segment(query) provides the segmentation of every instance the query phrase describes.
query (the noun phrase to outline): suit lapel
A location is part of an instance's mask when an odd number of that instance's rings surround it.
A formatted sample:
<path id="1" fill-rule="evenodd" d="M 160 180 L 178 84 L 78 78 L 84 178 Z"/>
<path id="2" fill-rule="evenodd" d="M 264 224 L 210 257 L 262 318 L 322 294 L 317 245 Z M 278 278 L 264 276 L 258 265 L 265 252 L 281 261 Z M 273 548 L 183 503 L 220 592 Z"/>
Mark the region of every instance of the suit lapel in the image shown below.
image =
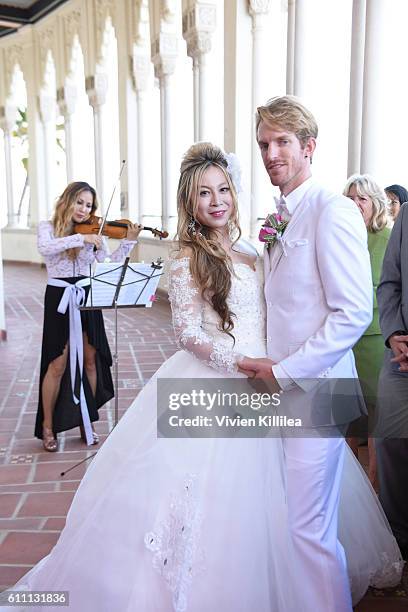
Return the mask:
<path id="1" fill-rule="evenodd" d="M 277 242 L 270 249 L 268 254 L 269 256 L 268 277 L 266 274 L 266 266 L 265 269 L 265 283 L 272 277 L 282 259 L 285 257 L 283 249 L 284 246 L 291 234 L 299 223 L 304 219 L 310 205 L 310 195 L 311 191 L 309 188 L 298 205 L 283 235 L 283 246 Z"/>

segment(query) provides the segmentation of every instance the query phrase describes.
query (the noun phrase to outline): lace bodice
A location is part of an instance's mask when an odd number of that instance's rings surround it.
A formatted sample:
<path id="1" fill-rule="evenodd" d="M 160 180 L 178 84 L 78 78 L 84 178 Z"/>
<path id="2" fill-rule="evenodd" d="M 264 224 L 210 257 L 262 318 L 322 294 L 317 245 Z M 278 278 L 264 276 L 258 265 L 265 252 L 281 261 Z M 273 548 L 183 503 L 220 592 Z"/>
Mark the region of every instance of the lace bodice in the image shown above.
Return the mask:
<path id="1" fill-rule="evenodd" d="M 255 270 L 243 263 L 235 263 L 228 305 L 235 315 L 232 333 L 235 339 L 235 346 L 231 337 L 218 329 L 219 318 L 209 303 L 203 299 L 190 273 L 189 257 L 171 260 L 169 275 L 169 297 L 172 308 L 174 330 L 179 347 L 192 354 L 203 362 L 221 372 L 232 373 L 237 372 L 237 362 L 241 356 L 263 356 L 265 349 L 265 308 L 263 290 L 263 268 L 258 258 Z"/>
<path id="2" fill-rule="evenodd" d="M 56 238 L 54 235 L 52 223 L 48 221 L 44 222 L 40 222 L 38 228 L 38 239 L 37 243 L 39 252 L 44 258 L 49 277 L 62 278 L 84 275 L 89 275 L 89 265 L 96 260 L 102 262 L 108 257 L 114 262 L 119 262 L 124 260 L 128 255 L 137 241 L 122 240 L 118 248 L 110 255 L 105 239 L 103 237 L 103 243 L 101 248 L 94 252 L 94 246 L 84 242 L 84 236 L 80 234 L 74 234 L 69 236 Z M 73 260 L 68 257 L 66 252 L 69 248 L 81 248 L 75 260 Z"/>

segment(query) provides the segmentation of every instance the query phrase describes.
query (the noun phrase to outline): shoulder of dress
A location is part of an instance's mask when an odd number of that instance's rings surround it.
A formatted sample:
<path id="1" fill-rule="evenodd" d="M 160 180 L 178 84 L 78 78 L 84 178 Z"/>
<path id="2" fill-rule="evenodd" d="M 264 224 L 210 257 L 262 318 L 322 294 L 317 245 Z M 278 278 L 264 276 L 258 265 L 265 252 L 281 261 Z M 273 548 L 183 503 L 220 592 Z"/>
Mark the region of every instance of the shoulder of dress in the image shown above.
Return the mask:
<path id="1" fill-rule="evenodd" d="M 169 260 L 169 266 L 170 270 L 184 269 L 189 270 L 190 261 L 190 257 L 186 256 L 180 256 L 180 254 L 177 255 L 179 256 L 171 256 Z"/>
<path id="2" fill-rule="evenodd" d="M 54 233 L 54 229 L 53 225 L 51 221 L 41 221 L 38 223 L 37 230 L 37 234 L 45 233 L 45 232 L 49 233 L 49 232 L 53 234 Z"/>

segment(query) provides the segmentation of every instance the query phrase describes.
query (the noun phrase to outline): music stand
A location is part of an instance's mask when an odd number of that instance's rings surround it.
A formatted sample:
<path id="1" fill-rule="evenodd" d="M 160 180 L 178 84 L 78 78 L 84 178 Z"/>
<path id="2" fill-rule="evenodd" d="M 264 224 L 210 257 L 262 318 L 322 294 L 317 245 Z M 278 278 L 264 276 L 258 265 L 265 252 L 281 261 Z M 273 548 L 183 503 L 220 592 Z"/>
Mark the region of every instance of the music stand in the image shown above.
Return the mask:
<path id="1" fill-rule="evenodd" d="M 80 281 L 81 285 L 90 287 L 86 304 L 79 310 L 99 310 L 114 309 L 115 313 L 114 319 L 115 331 L 115 345 L 113 358 L 114 372 L 115 405 L 114 412 L 114 426 L 111 431 L 115 428 L 118 422 L 118 347 L 117 314 L 119 308 L 131 308 L 152 307 L 160 277 L 163 273 L 163 261 L 160 257 L 150 264 L 136 263 L 129 264 L 129 257 L 127 257 L 123 264 L 111 263 L 96 263 L 94 273 Z M 73 469 L 94 456 L 95 452 L 60 474 L 62 476 Z"/>
<path id="2" fill-rule="evenodd" d="M 127 257 L 123 264 L 111 263 L 97 263 L 93 273 L 89 278 L 90 288 L 86 305 L 79 310 L 115 310 L 114 321 L 115 337 L 113 358 L 115 390 L 114 428 L 118 422 L 118 309 L 125 308 L 144 308 L 152 306 L 160 277 L 163 273 L 163 260 L 159 258 L 150 264 L 138 263 L 129 264 L 129 257 Z"/>

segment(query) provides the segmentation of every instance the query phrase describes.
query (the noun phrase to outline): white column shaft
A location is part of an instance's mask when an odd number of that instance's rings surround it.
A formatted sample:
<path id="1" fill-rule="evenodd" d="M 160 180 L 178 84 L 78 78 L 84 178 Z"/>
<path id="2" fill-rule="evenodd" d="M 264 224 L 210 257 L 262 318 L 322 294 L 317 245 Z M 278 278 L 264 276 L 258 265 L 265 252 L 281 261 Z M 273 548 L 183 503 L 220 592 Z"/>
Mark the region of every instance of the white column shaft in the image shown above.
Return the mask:
<path id="1" fill-rule="evenodd" d="M 252 20 L 253 24 L 252 31 L 252 44 L 253 48 L 252 59 L 252 117 L 255 116 L 256 109 L 259 104 L 263 103 L 263 89 L 262 84 L 264 65 L 264 32 L 263 25 L 265 18 L 265 14 L 252 14 Z M 259 153 L 257 141 L 254 134 L 251 140 L 252 145 L 251 166 L 251 187 L 250 234 L 251 238 L 256 238 L 258 233 L 259 219 L 262 218 L 264 210 L 264 203 L 261 196 L 261 187 L 262 175 L 264 171 L 260 154 Z"/>
<path id="2" fill-rule="evenodd" d="M 64 116 L 65 143 L 66 161 L 66 169 L 67 179 L 68 183 L 73 181 L 74 171 L 73 157 L 74 153 L 73 131 L 72 118 L 71 113 L 66 113 Z"/>
<path id="3" fill-rule="evenodd" d="M 295 38 L 295 0 L 288 0 L 288 11 L 287 34 L 287 57 L 286 80 L 286 92 L 288 95 L 292 95 L 294 91 L 294 60 Z"/>
<path id="4" fill-rule="evenodd" d="M 295 33 L 294 56 L 294 63 L 293 92 L 296 96 L 303 97 L 306 91 L 306 72 L 304 69 L 305 43 L 305 30 L 306 22 L 307 0 L 296 0 L 295 19 Z"/>
<path id="5" fill-rule="evenodd" d="M 174 187 L 174 175 L 172 172 L 172 126 L 173 124 L 171 115 L 172 103 L 172 89 L 169 75 L 163 75 L 160 79 L 160 94 L 161 116 L 161 158 L 162 180 L 162 225 L 168 232 L 172 233 L 175 227 L 177 213 L 176 208 L 176 195 Z"/>
<path id="6" fill-rule="evenodd" d="M 94 143 L 95 165 L 95 171 L 96 187 L 102 211 L 105 212 L 107 205 L 104 184 L 104 173 L 103 136 L 103 130 L 102 107 L 96 104 L 93 108 L 94 130 Z"/>
<path id="7" fill-rule="evenodd" d="M 55 123 L 48 121 L 43 123 L 44 141 L 44 171 L 45 185 L 44 185 L 47 215 L 49 218 L 51 215 L 54 207 L 55 189 L 55 185 L 54 181 L 55 177 L 56 162 L 55 139 Z"/>
<path id="8" fill-rule="evenodd" d="M 202 53 L 199 57 L 198 62 L 199 88 L 199 141 L 207 140 L 208 136 L 208 106 L 206 105 L 207 89 L 207 77 L 206 54 Z"/>
<path id="9" fill-rule="evenodd" d="M 138 195 L 139 209 L 138 213 L 141 224 L 143 222 L 143 218 L 147 216 L 149 212 L 147 206 L 148 204 L 146 192 L 146 185 L 145 178 L 147 174 L 145 146 L 145 125 L 146 121 L 145 114 L 145 96 L 143 91 L 139 91 L 137 94 L 137 132 L 138 136 L 137 143 L 137 157 L 138 179 Z"/>
<path id="10" fill-rule="evenodd" d="M 13 178 L 12 168 L 11 145 L 11 134 L 9 130 L 4 130 L 4 141 L 5 161 L 6 183 L 7 202 L 8 224 L 9 227 L 13 227 L 17 225 L 16 213 L 14 207 Z"/>
<path id="11" fill-rule="evenodd" d="M 194 56 L 193 61 L 193 93 L 194 115 L 194 141 L 196 142 L 200 140 L 200 114 L 201 110 L 200 101 L 200 70 L 198 58 Z"/>
<path id="12" fill-rule="evenodd" d="M 384 81 L 386 74 L 383 61 L 384 57 L 384 17 L 388 2 L 384 0 L 371 0 L 367 3 L 366 12 L 366 32 L 364 62 L 363 105 L 362 124 L 361 157 L 360 169 L 361 173 L 369 173 L 375 175 L 381 175 L 381 156 L 379 140 L 379 128 L 384 120 L 382 105 L 384 101 Z"/>
<path id="13" fill-rule="evenodd" d="M 351 51 L 350 82 L 349 117 L 348 156 L 348 161 L 347 176 L 360 172 L 361 141 L 362 135 L 363 92 L 364 74 L 364 54 L 365 32 L 366 4 L 366 0 L 353 0 L 352 30 Z"/>

